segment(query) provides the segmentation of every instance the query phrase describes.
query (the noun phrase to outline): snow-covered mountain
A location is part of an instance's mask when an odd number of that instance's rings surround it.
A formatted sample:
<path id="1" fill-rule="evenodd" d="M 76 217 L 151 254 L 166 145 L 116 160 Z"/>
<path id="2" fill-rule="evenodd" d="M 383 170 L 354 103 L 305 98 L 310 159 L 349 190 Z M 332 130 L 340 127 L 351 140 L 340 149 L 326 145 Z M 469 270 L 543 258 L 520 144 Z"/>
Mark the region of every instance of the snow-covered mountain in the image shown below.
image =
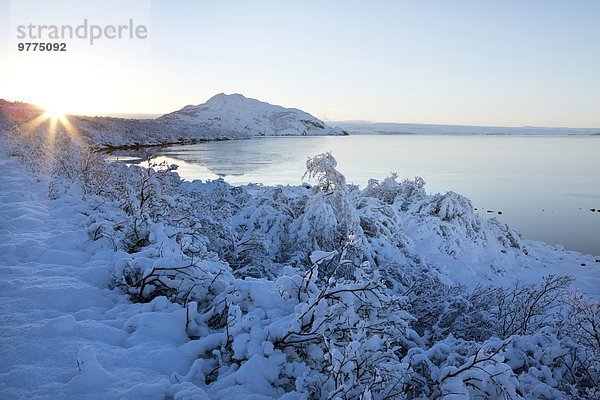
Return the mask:
<path id="1" fill-rule="evenodd" d="M 175 125 L 184 124 L 190 124 L 207 131 L 219 131 L 242 136 L 288 136 L 337 135 L 348 134 L 340 128 L 333 128 L 306 112 L 293 108 L 286 108 L 246 97 L 240 94 L 233 94 L 229 95 L 221 93 L 212 97 L 205 103 L 197 105 L 189 105 L 177 111 L 158 117 L 159 121 Z"/>

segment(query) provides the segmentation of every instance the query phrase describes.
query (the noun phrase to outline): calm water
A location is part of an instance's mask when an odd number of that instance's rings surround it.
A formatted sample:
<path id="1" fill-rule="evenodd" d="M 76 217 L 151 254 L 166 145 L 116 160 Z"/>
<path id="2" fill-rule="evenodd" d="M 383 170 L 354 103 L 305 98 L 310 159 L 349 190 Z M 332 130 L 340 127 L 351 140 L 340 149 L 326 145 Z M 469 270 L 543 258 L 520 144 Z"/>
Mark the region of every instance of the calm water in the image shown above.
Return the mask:
<path id="1" fill-rule="evenodd" d="M 527 238 L 563 245 L 568 248 L 600 256 L 600 212 L 590 212 L 591 208 L 600 209 L 600 137 L 435 136 L 352 136 L 346 137 L 261 138 L 249 140 L 216 142 L 159 149 L 158 155 L 180 165 L 179 173 L 185 179 L 208 179 L 220 177 L 233 184 L 243 184 L 251 182 L 267 184 L 301 184 L 306 158 L 330 150 L 338 161 L 338 168 L 350 182 L 364 186 L 369 178 L 382 179 L 394 170 L 401 178 L 419 176 L 425 178 L 427 192 L 444 192 L 452 190 L 468 197 L 484 216 L 493 215 L 517 229 Z"/>

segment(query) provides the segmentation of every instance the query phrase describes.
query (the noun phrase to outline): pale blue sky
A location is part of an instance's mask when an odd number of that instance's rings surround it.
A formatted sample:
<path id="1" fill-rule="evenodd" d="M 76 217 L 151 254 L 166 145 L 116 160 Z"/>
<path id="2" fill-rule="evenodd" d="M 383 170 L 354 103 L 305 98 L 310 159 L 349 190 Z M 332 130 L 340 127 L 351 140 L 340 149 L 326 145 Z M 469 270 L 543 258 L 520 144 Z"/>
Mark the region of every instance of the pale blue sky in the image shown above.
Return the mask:
<path id="1" fill-rule="evenodd" d="M 45 63 L 61 83 L 61 96 L 72 94 L 72 100 L 62 103 L 78 105 L 86 112 L 168 112 L 188 104 L 199 104 L 217 92 L 236 92 L 273 103 L 301 108 L 325 119 L 358 119 L 378 121 L 462 124 L 600 127 L 600 0 L 465 1 L 158 1 L 135 3 L 142 15 L 149 15 L 150 33 L 148 41 L 122 51 L 99 46 L 90 57 L 99 56 L 102 62 L 93 62 L 85 51 L 67 53 L 58 67 L 55 55 L 42 58 L 16 52 L 9 38 L 13 33 L 6 17 L 0 17 L 0 69 L 8 68 L 0 76 L 0 97 L 38 101 L 59 91 L 57 85 L 50 87 L 41 80 L 32 84 L 32 64 L 43 73 Z M 96 16 L 98 23 L 110 23 L 110 10 Z M 0 0 L 0 14 L 7 16 L 11 2 Z M 127 15 L 115 2 L 115 15 L 125 19 Z M 53 23 L 40 15 L 40 23 Z"/>

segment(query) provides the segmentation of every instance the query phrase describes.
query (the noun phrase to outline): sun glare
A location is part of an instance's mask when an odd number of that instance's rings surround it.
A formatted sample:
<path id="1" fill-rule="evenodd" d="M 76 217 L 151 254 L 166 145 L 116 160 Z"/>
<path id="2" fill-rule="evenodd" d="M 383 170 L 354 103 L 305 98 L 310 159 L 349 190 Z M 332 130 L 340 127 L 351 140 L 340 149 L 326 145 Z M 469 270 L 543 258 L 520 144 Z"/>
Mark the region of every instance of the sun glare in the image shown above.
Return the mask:
<path id="1" fill-rule="evenodd" d="M 46 113 L 49 118 L 54 119 L 64 119 L 65 115 L 63 112 L 56 109 L 50 108 L 46 108 Z"/>
<path id="2" fill-rule="evenodd" d="M 77 138 L 77 132 L 75 127 L 69 120 L 64 112 L 57 108 L 37 106 L 44 111 L 36 117 L 26 123 L 25 128 L 26 132 L 33 132 L 41 128 L 45 130 L 46 134 L 46 147 L 51 148 L 54 146 L 56 134 L 64 133 L 73 138 Z"/>

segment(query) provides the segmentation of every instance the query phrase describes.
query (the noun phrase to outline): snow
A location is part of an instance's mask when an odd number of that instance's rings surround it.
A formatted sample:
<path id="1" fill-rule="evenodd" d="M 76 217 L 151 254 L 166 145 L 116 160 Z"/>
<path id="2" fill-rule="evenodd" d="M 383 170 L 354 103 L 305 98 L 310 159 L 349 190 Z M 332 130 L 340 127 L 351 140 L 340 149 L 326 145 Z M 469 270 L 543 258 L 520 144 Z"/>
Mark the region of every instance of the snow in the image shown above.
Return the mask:
<path id="1" fill-rule="evenodd" d="M 80 205 L 47 200 L 45 185 L 23 171 L 15 161 L 2 158 L 0 217 L 3 222 L 0 230 L 2 287 L 0 293 L 2 324 L 0 343 L 0 398 L 19 398 L 144 398 L 136 394 L 165 378 L 165 371 L 173 371 L 178 347 L 185 343 L 185 335 L 170 333 L 169 326 L 183 321 L 177 312 L 165 312 L 157 318 L 150 318 L 154 332 L 141 321 L 134 325 L 130 318 L 144 316 L 143 310 L 147 305 L 131 303 L 107 288 L 111 278 L 109 267 L 114 251 L 89 241 L 82 229 L 83 216 L 79 213 Z M 131 388 L 132 379 L 139 385 Z"/>
<path id="2" fill-rule="evenodd" d="M 324 261 L 330 261 L 337 255 L 337 251 L 326 252 L 324 251 L 313 251 L 310 256 L 310 260 L 312 264 L 319 264 Z"/>
<path id="3" fill-rule="evenodd" d="M 329 152 L 307 160 L 307 176 L 317 183 L 313 186 L 232 186 L 221 180 L 182 182 L 172 166 L 156 164 L 149 168 L 107 162 L 85 144 L 59 134 L 50 153 L 43 135 L 21 135 L 18 130 L 2 134 L 0 150 L 0 319 L 0 397 L 36 399 L 169 399 L 453 398 L 593 398 L 598 396 L 599 350 L 593 339 L 599 325 L 600 267 L 596 257 L 522 239 L 517 232 L 493 219 L 477 217 L 469 200 L 456 193 L 427 194 L 422 179 L 399 180 L 397 176 L 371 181 L 364 190 L 347 184 Z M 574 280 L 551 276 L 569 274 Z M 213 100 L 221 105 L 227 98 Z"/>

